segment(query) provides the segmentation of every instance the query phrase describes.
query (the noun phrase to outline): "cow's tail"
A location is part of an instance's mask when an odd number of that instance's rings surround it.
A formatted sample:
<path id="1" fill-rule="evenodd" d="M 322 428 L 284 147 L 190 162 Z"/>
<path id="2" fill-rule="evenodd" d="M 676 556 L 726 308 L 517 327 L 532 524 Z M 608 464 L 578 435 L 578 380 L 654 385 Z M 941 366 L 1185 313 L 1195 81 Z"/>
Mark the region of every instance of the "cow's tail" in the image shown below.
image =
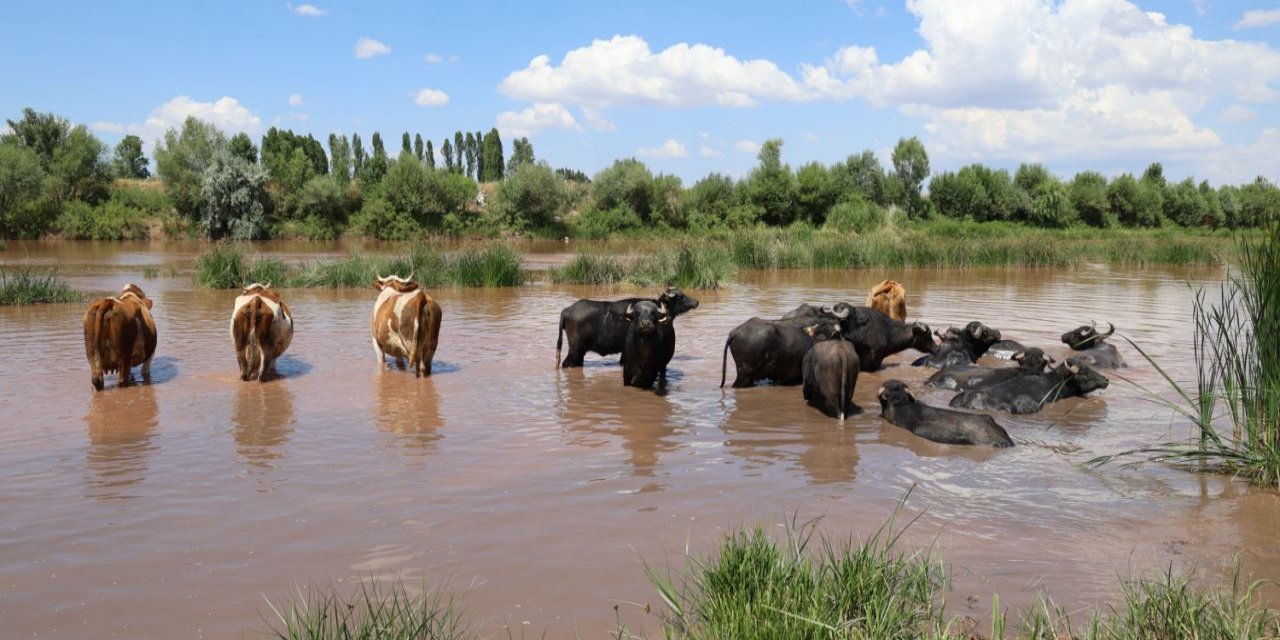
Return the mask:
<path id="1" fill-rule="evenodd" d="M 847 364 L 846 366 L 847 355 L 844 349 L 839 349 L 840 384 L 839 391 L 839 421 L 843 422 L 845 419 L 846 405 L 848 401 L 845 394 L 845 388 L 847 377 Z"/>
<path id="2" fill-rule="evenodd" d="M 428 346 L 428 335 L 431 324 L 433 310 L 432 300 L 424 294 L 415 319 L 415 326 L 413 351 L 410 355 L 410 360 L 414 368 L 415 376 L 421 376 L 424 367 L 429 374 L 431 364 L 423 361 L 423 356 Z"/>
<path id="3" fill-rule="evenodd" d="M 246 358 L 250 364 L 251 372 L 265 366 L 265 362 L 261 362 L 265 355 L 262 350 L 259 343 L 260 337 L 258 324 L 263 304 L 260 296 L 255 296 L 246 306 L 248 317 L 246 343 L 245 347 L 248 352 Z M 259 376 L 263 375 L 266 371 L 260 371 Z"/>
<path id="4" fill-rule="evenodd" d="M 103 365 L 100 344 L 105 322 L 113 307 L 110 301 L 100 301 L 91 306 L 89 312 L 93 316 L 86 319 L 84 324 L 86 357 L 89 362 L 91 371 L 91 382 L 96 389 L 102 389 Z"/>
<path id="5" fill-rule="evenodd" d="M 562 312 L 558 326 L 556 346 L 556 369 L 560 368 L 561 364 L 561 358 L 560 360 L 565 321 L 564 312 Z"/>
<path id="6" fill-rule="evenodd" d="M 732 333 L 726 340 L 722 354 L 722 376 L 720 384 L 720 388 L 723 388 L 726 380 L 727 362 L 727 354 L 733 338 Z"/>

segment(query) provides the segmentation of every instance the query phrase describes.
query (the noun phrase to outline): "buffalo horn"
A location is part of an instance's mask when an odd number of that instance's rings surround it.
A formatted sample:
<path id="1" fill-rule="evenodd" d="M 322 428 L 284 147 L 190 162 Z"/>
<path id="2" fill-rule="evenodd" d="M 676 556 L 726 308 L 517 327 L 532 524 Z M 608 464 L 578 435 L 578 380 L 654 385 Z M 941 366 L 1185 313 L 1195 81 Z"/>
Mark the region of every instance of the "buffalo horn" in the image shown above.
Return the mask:
<path id="1" fill-rule="evenodd" d="M 847 318 L 849 315 L 850 309 L 848 306 L 844 306 L 842 311 L 836 311 L 833 309 L 830 313 L 835 317 L 842 320 Z"/>
<path id="2" fill-rule="evenodd" d="M 1011 356 L 1011 359 L 1015 361 L 1022 361 L 1026 355 L 1024 351 L 1018 351 Z"/>
<path id="3" fill-rule="evenodd" d="M 658 320 L 659 323 L 664 323 L 670 320 L 665 302 L 664 304 L 659 305 L 659 314 L 660 316 Z"/>
<path id="4" fill-rule="evenodd" d="M 1106 338 L 1111 336 L 1116 330 L 1113 323 L 1108 322 L 1109 327 L 1109 331 L 1101 336 L 1101 338 Z"/>

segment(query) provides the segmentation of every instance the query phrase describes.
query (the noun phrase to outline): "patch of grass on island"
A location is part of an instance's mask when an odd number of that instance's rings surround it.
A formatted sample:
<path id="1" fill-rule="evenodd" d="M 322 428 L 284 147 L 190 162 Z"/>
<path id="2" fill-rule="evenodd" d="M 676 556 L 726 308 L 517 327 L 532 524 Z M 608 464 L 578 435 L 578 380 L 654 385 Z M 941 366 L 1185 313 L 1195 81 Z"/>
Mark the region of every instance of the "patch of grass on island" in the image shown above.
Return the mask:
<path id="1" fill-rule="evenodd" d="M 305 288 L 367 288 L 377 277 L 390 275 L 411 276 L 425 288 L 456 287 L 505 287 L 521 285 L 528 281 L 528 274 L 522 269 L 522 255 L 508 244 L 490 243 L 448 251 L 428 246 L 415 247 L 406 254 L 396 256 L 356 253 L 338 259 L 317 261 L 300 265 L 290 265 L 275 257 L 250 258 L 241 247 L 231 244 L 220 244 L 210 248 L 197 259 L 195 283 L 210 288 L 237 288 L 253 282 L 269 282 L 278 287 Z"/>
<path id="2" fill-rule="evenodd" d="M 548 278 L 553 282 L 562 283 L 601 285 L 624 283 L 645 287 L 672 285 L 687 289 L 715 289 L 731 283 L 737 270 L 728 248 L 716 243 L 683 242 L 677 246 L 658 249 L 647 255 L 636 257 L 618 257 L 595 253 L 578 254 L 562 267 L 550 270 Z"/>
<path id="3" fill-rule="evenodd" d="M 74 289 L 51 270 L 43 270 L 32 268 L 19 268 L 11 271 L 0 269 L 0 305 L 26 305 L 44 303 L 66 303 L 83 301 L 87 296 L 84 292 Z"/>

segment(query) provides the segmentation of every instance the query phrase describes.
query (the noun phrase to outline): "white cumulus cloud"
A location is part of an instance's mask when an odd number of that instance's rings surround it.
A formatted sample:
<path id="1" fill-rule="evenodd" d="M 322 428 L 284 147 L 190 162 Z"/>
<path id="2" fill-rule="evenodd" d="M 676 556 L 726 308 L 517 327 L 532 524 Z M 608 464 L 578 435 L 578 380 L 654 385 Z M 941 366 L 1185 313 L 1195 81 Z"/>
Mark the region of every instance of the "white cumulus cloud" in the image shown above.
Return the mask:
<path id="1" fill-rule="evenodd" d="M 649 148 L 641 148 L 637 150 L 637 155 L 642 156 L 647 156 L 655 158 L 683 158 L 688 156 L 688 152 L 684 145 L 674 139 L 668 139 L 660 146 Z"/>
<path id="2" fill-rule="evenodd" d="M 592 44 L 567 52 L 557 67 L 547 55 L 536 56 L 527 66 L 508 75 L 498 87 L 504 95 L 534 102 L 559 102 L 599 108 L 616 105 L 658 105 L 672 107 L 691 107 L 709 105 L 740 107 L 752 106 L 761 101 L 802 101 L 815 97 L 814 93 L 768 60 L 739 60 L 722 49 L 703 44 L 675 44 L 655 54 L 641 37 L 616 35 L 608 40 L 594 40 Z"/>
<path id="3" fill-rule="evenodd" d="M 1238 103 L 1233 103 L 1224 109 L 1219 115 L 1220 119 L 1226 122 L 1237 123 L 1250 121 L 1254 119 L 1257 114 L 1255 110 Z"/>
<path id="4" fill-rule="evenodd" d="M 314 5 L 305 3 L 295 5 L 291 2 L 287 2 L 286 7 L 295 14 L 310 17 L 319 17 L 325 15 L 328 11 Z"/>
<path id="5" fill-rule="evenodd" d="M 361 37 L 356 43 L 354 47 L 354 51 L 357 58 L 362 59 L 366 59 L 381 55 L 385 55 L 391 53 L 391 48 L 385 44 L 377 40 L 366 37 Z"/>
<path id="6" fill-rule="evenodd" d="M 739 140 L 734 146 L 737 150 L 745 153 L 754 154 L 758 153 L 760 146 L 758 143 L 750 140 Z"/>
<path id="7" fill-rule="evenodd" d="M 449 101 L 449 96 L 443 91 L 428 88 L 424 88 L 415 93 L 414 100 L 415 104 L 426 107 L 441 106 L 446 105 Z"/>
<path id="8" fill-rule="evenodd" d="M 1266 10 L 1251 10 L 1245 11 L 1241 18 L 1234 25 L 1236 29 L 1258 28 L 1280 23 L 1280 8 Z"/>
<path id="9" fill-rule="evenodd" d="M 602 113 L 597 109 L 589 107 L 584 107 L 582 111 L 584 119 L 590 128 L 597 131 L 608 132 L 613 132 L 617 130 L 616 124 L 604 117 Z"/>
<path id="10" fill-rule="evenodd" d="M 288 99 L 289 106 L 294 107 L 299 106 L 303 104 L 303 95 L 295 93 L 290 95 Z"/>
<path id="11" fill-rule="evenodd" d="M 192 116 L 212 124 L 228 135 L 241 132 L 256 134 L 261 130 L 262 119 L 233 97 L 225 96 L 211 102 L 201 102 L 184 95 L 175 97 L 153 109 L 143 122 L 124 124 L 105 122 L 96 122 L 91 125 L 94 129 L 114 133 L 128 133 L 140 136 L 148 149 L 170 129 L 180 129 L 186 118 Z"/>
<path id="12" fill-rule="evenodd" d="M 926 45 L 894 61 L 882 61 L 875 48 L 855 44 L 841 48 L 821 65 L 802 65 L 801 73 L 805 86 L 833 100 L 860 98 L 876 105 L 893 106 L 925 120 L 929 148 L 956 157 L 977 159 L 1041 157 L 1076 160 L 1149 156 L 1151 152 L 1198 153 L 1223 146 L 1218 134 L 1194 120 L 1211 98 L 1228 98 L 1243 102 L 1280 101 L 1280 51 L 1264 43 L 1199 39 L 1188 25 L 1170 24 L 1163 14 L 1145 11 L 1127 0 L 977 0 L 961 3 L 938 0 L 909 0 L 906 7 L 919 21 L 918 31 Z"/>
<path id="13" fill-rule="evenodd" d="M 543 129 L 577 130 L 581 128 L 572 115 L 563 105 L 556 103 L 536 103 L 520 111 L 510 111 L 499 113 L 496 124 L 504 137 L 508 138 L 532 135 Z"/>

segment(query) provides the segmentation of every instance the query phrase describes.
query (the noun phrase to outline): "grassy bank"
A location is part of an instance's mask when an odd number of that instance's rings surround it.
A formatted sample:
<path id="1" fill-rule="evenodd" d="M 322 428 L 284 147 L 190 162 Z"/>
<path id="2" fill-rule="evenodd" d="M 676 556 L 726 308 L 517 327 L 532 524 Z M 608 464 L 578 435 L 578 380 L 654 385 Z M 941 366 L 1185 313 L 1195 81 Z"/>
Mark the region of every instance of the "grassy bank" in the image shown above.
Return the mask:
<path id="1" fill-rule="evenodd" d="M 731 282 L 736 271 L 733 259 L 727 248 L 719 245 L 701 245 L 690 242 L 684 242 L 675 247 L 660 248 L 642 257 L 615 256 L 602 253 L 579 253 L 564 266 L 550 270 L 547 275 L 551 282 L 600 285 L 607 284 L 628 283 L 640 286 L 652 286 L 670 284 L 689 289 L 715 289 Z"/>
<path id="2" fill-rule="evenodd" d="M 943 221 L 883 228 L 867 234 L 855 235 L 801 226 L 788 229 L 763 229 L 709 234 L 694 240 L 684 236 L 676 250 L 662 248 L 672 241 L 654 237 L 634 239 L 632 246 L 643 252 L 651 248 L 659 254 L 685 253 L 690 263 L 716 265 L 721 279 L 737 270 L 901 268 L 1032 267 L 1065 267 L 1094 263 L 1130 266 L 1153 265 L 1214 265 L 1224 263 L 1235 254 L 1230 236 L 1181 230 L 1107 230 L 1085 229 L 1048 230 L 993 223 L 984 224 Z M 554 281 L 590 284 L 621 282 L 641 283 L 651 278 L 653 258 L 609 258 L 594 252 L 579 254 L 570 264 L 551 274 Z"/>
<path id="3" fill-rule="evenodd" d="M 1164 403 L 1194 426 L 1195 432 L 1191 442 L 1172 442 L 1097 459 L 1093 463 L 1104 463 L 1117 458 L 1170 462 L 1207 470 L 1234 473 L 1268 486 L 1280 486 L 1280 223 L 1273 223 L 1264 233 L 1239 237 L 1237 251 L 1239 263 L 1214 297 L 1204 290 L 1197 292 L 1193 308 L 1195 358 L 1198 374 L 1196 389 L 1184 389 L 1160 368 L 1159 363 L 1142 352 L 1143 357 L 1157 368 L 1177 393 L 1180 401 Z"/>
<path id="4" fill-rule="evenodd" d="M 238 288 L 253 282 L 270 283 L 278 287 L 367 288 L 377 277 L 395 274 L 407 277 L 411 274 L 423 287 L 496 287 L 517 286 L 527 281 L 528 277 L 521 265 L 521 254 L 506 244 L 493 243 L 446 252 L 429 246 L 418 246 L 401 256 L 390 256 L 355 253 L 337 260 L 323 260 L 294 266 L 274 257 L 250 257 L 239 245 L 227 244 L 216 245 L 197 257 L 194 279 L 196 284 L 211 288 Z"/>
<path id="5" fill-rule="evenodd" d="M 0 305 L 25 305 L 43 303 L 81 302 L 86 298 L 86 294 L 71 287 L 53 272 L 29 268 L 20 268 L 13 271 L 0 271 Z"/>
<path id="6" fill-rule="evenodd" d="M 662 606 L 655 612 L 646 604 L 642 613 L 620 610 L 616 639 L 721 640 L 789 639 L 813 640 L 990 639 L 1062 640 L 1167 640 L 1186 638 L 1205 640 L 1248 640 L 1280 637 L 1280 613 L 1264 606 L 1257 595 L 1262 582 L 1247 583 L 1238 573 L 1226 585 L 1206 589 L 1168 571 L 1150 579 L 1125 580 L 1118 601 L 1098 610 L 1067 612 L 1045 597 L 1020 613 L 1002 609 L 998 595 L 993 598 L 991 622 L 982 628 L 971 618 L 948 615 L 943 606 L 948 590 L 942 562 L 930 549 L 907 549 L 893 520 L 864 543 L 825 536 L 812 524 L 793 525 L 783 534 L 771 534 L 761 527 L 728 533 L 712 555 L 688 558 L 684 567 L 660 573 L 645 565 Z M 267 618 L 271 637 L 283 639 L 409 638 L 456 639 L 481 637 L 469 630 L 456 600 L 432 589 L 412 590 L 395 583 L 389 586 L 366 585 L 350 596 L 338 595 L 332 588 L 301 590 L 290 600 L 271 604 Z M 629 624 L 641 616 L 650 624 Z"/>

